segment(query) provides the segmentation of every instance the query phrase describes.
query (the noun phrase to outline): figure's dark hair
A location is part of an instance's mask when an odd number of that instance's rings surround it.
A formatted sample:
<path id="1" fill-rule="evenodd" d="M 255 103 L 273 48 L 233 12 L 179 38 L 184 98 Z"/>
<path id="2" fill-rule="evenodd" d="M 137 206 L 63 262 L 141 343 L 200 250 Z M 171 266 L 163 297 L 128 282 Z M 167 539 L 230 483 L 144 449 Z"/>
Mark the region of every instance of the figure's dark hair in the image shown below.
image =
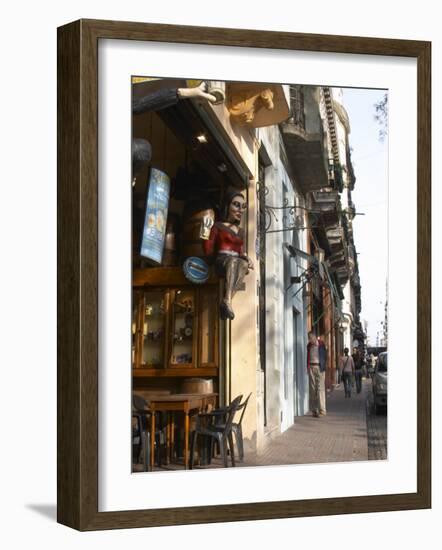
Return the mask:
<path id="1" fill-rule="evenodd" d="M 231 190 L 226 192 L 223 199 L 220 211 L 221 221 L 226 221 L 228 217 L 228 213 L 230 205 L 235 197 L 240 197 L 244 200 L 246 200 L 244 194 L 239 191 L 235 190 Z"/>

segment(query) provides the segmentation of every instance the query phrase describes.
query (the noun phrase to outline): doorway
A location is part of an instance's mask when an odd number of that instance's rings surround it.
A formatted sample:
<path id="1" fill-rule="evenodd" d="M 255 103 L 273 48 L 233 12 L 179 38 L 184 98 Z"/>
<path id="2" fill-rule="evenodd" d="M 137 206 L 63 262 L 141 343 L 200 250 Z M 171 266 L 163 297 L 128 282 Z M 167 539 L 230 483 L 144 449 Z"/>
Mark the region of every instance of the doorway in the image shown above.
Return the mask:
<path id="1" fill-rule="evenodd" d="M 305 371 L 303 361 L 303 351 L 302 347 L 303 343 L 303 328 L 302 317 L 299 311 L 294 307 L 292 308 L 293 320 L 293 340 L 294 344 L 293 355 L 293 381 L 294 389 L 293 393 L 294 397 L 294 416 L 303 416 L 305 407 L 304 405 L 305 397 Z"/>

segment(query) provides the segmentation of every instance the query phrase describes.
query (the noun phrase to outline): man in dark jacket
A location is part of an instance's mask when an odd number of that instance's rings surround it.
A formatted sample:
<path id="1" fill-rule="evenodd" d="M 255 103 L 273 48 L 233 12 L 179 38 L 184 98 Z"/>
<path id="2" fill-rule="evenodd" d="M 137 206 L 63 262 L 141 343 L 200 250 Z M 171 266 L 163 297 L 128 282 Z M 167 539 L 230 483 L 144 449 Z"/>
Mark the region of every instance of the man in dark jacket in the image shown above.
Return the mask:
<path id="1" fill-rule="evenodd" d="M 327 358 L 327 350 L 323 341 L 315 335 L 313 331 L 308 332 L 307 359 L 307 366 L 309 377 L 310 408 L 313 416 L 317 417 L 326 415 L 325 375 Z"/>

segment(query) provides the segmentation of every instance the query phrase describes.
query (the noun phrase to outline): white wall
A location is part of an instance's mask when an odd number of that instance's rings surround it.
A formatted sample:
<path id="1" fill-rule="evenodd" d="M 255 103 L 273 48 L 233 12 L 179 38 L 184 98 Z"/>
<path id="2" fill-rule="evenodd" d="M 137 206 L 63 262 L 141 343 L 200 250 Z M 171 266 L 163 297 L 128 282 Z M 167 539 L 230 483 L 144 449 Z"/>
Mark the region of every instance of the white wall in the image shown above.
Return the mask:
<path id="1" fill-rule="evenodd" d="M 441 501 L 441 462 L 442 406 L 438 390 L 442 385 L 442 373 L 436 360 L 432 384 L 437 392 L 433 401 L 433 441 L 434 487 L 433 510 L 316 518 L 307 518 L 81 534 L 55 524 L 55 457 L 56 365 L 55 240 L 56 26 L 81 17 L 323 33 L 433 40 L 434 152 L 442 149 L 440 129 L 442 114 L 439 99 L 442 95 L 442 42 L 437 3 L 426 0 L 398 4 L 377 0 L 363 4 L 342 0 L 335 0 L 332 10 L 328 1 L 320 0 L 311 3 L 291 4 L 277 0 L 268 5 L 247 1 L 209 4 L 198 0 L 187 4 L 175 0 L 165 3 L 108 0 L 104 2 L 79 0 L 73 4 L 42 1 L 8 3 L 3 7 L 1 112 L 2 130 L 2 164 L 0 218 L 2 241 L 1 309 L 2 425 L 1 481 L 2 543 L 6 548 L 93 549 L 103 545 L 109 550 L 130 546 L 155 548 L 166 547 L 194 548 L 196 541 L 203 541 L 214 549 L 223 548 L 231 539 L 261 549 L 284 545 L 311 547 L 344 550 L 357 546 L 358 550 L 393 547 L 404 549 L 418 548 L 440 539 Z M 438 280 L 442 266 L 440 252 L 441 216 L 434 215 L 434 281 Z M 433 185 L 433 204 L 437 215 L 441 205 L 441 185 Z M 434 155 L 433 182 L 442 181 L 442 172 L 438 155 Z M 433 290 L 436 311 L 441 305 L 441 286 L 436 284 Z M 434 315 L 434 336 L 442 332 L 440 316 Z M 23 139 L 31 146 L 25 156 L 19 144 Z M 24 427 L 28 450 L 24 449 L 21 431 Z M 18 401 L 34 408 L 31 416 L 27 407 L 18 407 Z"/>
<path id="2" fill-rule="evenodd" d="M 284 407 L 281 394 L 281 389 L 284 372 L 284 338 L 283 311 L 281 301 L 281 294 L 283 273 L 282 256 L 282 243 L 283 237 L 282 233 L 266 233 L 266 240 L 266 331 L 266 366 L 267 394 L 266 398 L 267 406 L 267 425 L 264 432 L 270 436 L 280 434 L 281 412 Z M 265 169 L 265 184 L 268 190 L 266 205 L 275 205 L 282 204 L 283 187 L 282 183 L 283 177 L 281 164 L 279 160 L 278 131 L 276 127 L 259 129 L 259 137 L 265 148 L 272 164 Z"/>
<path id="3" fill-rule="evenodd" d="M 267 411 L 267 422 L 266 433 L 271 436 L 276 435 L 288 428 L 293 422 L 293 387 L 289 381 L 293 379 L 293 363 L 290 359 L 287 340 L 290 329 L 287 325 L 286 320 L 284 269 L 284 243 L 287 239 L 287 232 L 276 232 L 266 234 L 266 341 Z M 279 150 L 279 131 L 277 127 L 270 127 L 259 130 L 259 135 L 272 163 L 265 171 L 265 183 L 269 192 L 266 198 L 266 204 L 272 206 L 282 205 L 285 198 L 292 205 L 294 201 L 294 193 L 287 173 L 280 159 Z M 273 221 L 271 229 L 282 229 L 282 210 L 277 215 L 280 222 Z"/>
<path id="4" fill-rule="evenodd" d="M 302 297 L 302 291 L 295 295 L 300 285 L 290 285 L 289 281 L 294 269 L 294 262 L 283 243 L 293 244 L 293 231 L 281 231 L 266 234 L 266 326 L 267 344 L 266 353 L 267 399 L 267 434 L 272 436 L 284 431 L 293 425 L 295 413 L 304 414 L 308 409 L 308 386 L 306 380 L 305 361 L 306 335 L 305 310 Z M 299 204 L 300 198 L 295 191 L 289 175 L 280 159 L 279 142 L 279 131 L 277 127 L 259 129 L 259 138 L 266 150 L 272 164 L 265 170 L 265 181 L 268 192 L 265 204 L 273 206 L 282 205 L 286 200 L 289 205 Z M 273 219 L 271 229 L 283 229 L 283 216 L 289 214 L 281 210 L 276 213 L 279 222 Z M 304 231 L 298 231 L 298 247 L 305 250 Z M 293 318 L 293 307 L 299 311 L 297 331 L 296 336 Z M 298 386 L 295 385 L 295 353 L 298 360 Z M 297 404 L 295 412 L 295 399 Z"/>

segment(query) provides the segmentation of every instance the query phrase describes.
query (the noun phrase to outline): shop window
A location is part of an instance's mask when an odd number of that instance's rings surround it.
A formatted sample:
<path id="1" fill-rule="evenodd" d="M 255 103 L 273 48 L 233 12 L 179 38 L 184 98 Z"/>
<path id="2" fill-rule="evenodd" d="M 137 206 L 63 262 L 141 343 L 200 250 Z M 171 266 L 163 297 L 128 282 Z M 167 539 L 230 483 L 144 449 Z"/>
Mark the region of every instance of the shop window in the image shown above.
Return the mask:
<path id="1" fill-rule="evenodd" d="M 179 288 L 135 289 L 133 295 L 132 344 L 132 359 L 135 370 L 144 369 L 155 371 L 159 369 L 170 369 L 207 367 L 218 368 L 218 326 L 219 312 L 217 283 L 198 288 L 185 287 Z"/>
<path id="2" fill-rule="evenodd" d="M 134 292 L 132 332 L 133 338 L 132 342 L 133 358 L 134 364 L 138 364 L 142 367 L 160 367 L 164 365 L 165 348 L 166 306 L 165 302 L 166 298 L 164 291 L 142 291 L 144 292 Z"/>

